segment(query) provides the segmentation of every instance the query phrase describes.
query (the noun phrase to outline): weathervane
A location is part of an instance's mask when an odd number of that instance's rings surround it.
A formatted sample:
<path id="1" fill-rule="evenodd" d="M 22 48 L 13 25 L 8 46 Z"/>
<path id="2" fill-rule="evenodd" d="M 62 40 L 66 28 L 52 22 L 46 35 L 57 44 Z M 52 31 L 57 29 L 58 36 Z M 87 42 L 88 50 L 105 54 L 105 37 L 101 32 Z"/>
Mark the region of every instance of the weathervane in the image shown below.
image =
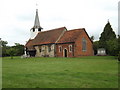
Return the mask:
<path id="1" fill-rule="evenodd" d="M 36 9 L 38 9 L 38 4 L 37 0 L 36 1 Z"/>
<path id="2" fill-rule="evenodd" d="M 38 6 L 37 2 L 36 4 L 36 8 Z"/>

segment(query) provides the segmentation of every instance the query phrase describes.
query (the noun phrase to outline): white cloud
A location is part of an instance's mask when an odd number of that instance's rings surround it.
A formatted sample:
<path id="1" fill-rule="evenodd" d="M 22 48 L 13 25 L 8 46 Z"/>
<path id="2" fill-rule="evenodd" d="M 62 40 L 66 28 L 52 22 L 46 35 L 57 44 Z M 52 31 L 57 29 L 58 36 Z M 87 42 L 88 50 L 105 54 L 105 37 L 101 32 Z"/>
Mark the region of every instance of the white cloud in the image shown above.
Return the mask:
<path id="1" fill-rule="evenodd" d="M 98 39 L 108 19 L 110 19 L 110 24 L 111 22 L 112 27 L 115 31 L 117 33 L 118 28 L 117 30 L 118 24 L 117 22 L 118 18 L 118 12 L 117 14 L 118 8 L 118 1 L 120 0 L 35 0 L 1 0 L 0 3 L 0 13 L 1 11 L 0 18 L 0 37 L 4 40 L 8 41 L 9 43 L 9 45 L 13 45 L 15 42 L 25 44 L 25 40 L 26 42 L 29 38 L 30 34 L 30 27 L 31 29 L 34 23 L 36 5 L 36 1 L 38 3 L 39 15 L 41 25 L 44 29 L 45 30 L 49 30 L 51 29 L 60 27 L 65 26 L 69 29 L 80 28 L 86 28 L 86 30 L 90 36 L 93 35 L 94 35 L 96 39 Z"/>

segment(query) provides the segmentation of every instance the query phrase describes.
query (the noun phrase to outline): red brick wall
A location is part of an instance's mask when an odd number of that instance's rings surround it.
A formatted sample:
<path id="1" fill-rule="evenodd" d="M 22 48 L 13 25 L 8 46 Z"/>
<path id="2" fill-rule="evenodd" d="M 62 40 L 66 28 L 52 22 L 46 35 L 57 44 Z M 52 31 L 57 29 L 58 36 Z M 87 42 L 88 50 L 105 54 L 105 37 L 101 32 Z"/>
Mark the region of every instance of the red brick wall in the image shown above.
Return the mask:
<path id="1" fill-rule="evenodd" d="M 64 49 L 67 49 L 67 57 L 73 57 L 74 55 L 73 51 L 74 53 L 74 44 L 72 43 L 68 44 L 60 44 L 56 45 L 56 56 L 59 57 L 64 57 Z M 72 45 L 72 52 L 69 51 L 69 45 Z M 62 48 L 61 53 L 59 50 L 59 46 L 63 47 Z"/>
<path id="2" fill-rule="evenodd" d="M 75 57 L 84 56 L 93 56 L 94 55 L 93 52 L 94 54 L 93 49 L 93 45 L 89 38 L 85 32 L 82 32 L 82 33 L 77 39 L 75 43 L 75 48 L 74 46 L 75 49 L 74 50 L 75 54 L 74 52 Z M 87 42 L 87 47 L 86 51 L 82 51 L 82 38 L 85 38 Z"/>
<path id="3" fill-rule="evenodd" d="M 64 49 L 66 48 L 67 49 L 67 53 L 68 55 L 66 56 L 70 57 L 74 57 L 87 56 L 93 56 L 94 55 L 93 46 L 93 45 L 86 33 L 84 32 L 85 31 L 81 32 L 80 36 L 79 36 L 75 42 L 76 43 L 64 44 L 57 44 L 56 47 L 56 56 L 59 57 L 64 57 Z M 85 38 L 87 42 L 87 47 L 86 51 L 82 51 L 82 38 Z M 72 45 L 72 52 L 69 52 L 69 45 Z M 62 50 L 60 53 L 59 50 L 59 46 L 62 46 Z"/>

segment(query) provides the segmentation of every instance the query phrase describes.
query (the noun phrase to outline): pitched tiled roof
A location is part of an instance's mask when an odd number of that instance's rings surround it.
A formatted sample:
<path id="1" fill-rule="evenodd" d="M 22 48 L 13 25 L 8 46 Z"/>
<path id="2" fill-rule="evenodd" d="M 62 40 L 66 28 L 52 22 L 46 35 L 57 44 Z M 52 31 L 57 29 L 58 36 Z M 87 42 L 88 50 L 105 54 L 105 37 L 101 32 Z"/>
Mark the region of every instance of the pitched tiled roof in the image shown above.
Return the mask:
<path id="1" fill-rule="evenodd" d="M 35 38 L 32 43 L 33 43 L 33 45 L 47 44 L 54 43 L 55 43 L 63 32 L 67 30 L 66 29 L 65 27 L 60 27 L 62 28 L 53 29 L 51 30 L 38 33 L 38 34 Z"/>
<path id="2" fill-rule="evenodd" d="M 91 40 L 88 35 L 84 28 L 71 30 L 67 31 L 68 30 L 64 27 L 60 28 L 59 28 L 47 31 L 37 33 L 39 34 L 34 38 L 36 39 L 30 40 L 28 41 L 25 46 L 26 47 L 31 50 L 33 49 L 34 51 L 34 47 L 32 46 L 37 45 L 45 44 L 58 43 L 64 43 L 75 42 L 75 41 L 78 37 L 81 33 L 82 35 L 82 32 L 85 32 L 90 40 Z"/>
<path id="3" fill-rule="evenodd" d="M 30 39 L 29 39 L 25 46 L 26 47 L 30 50 L 34 50 L 35 48 L 33 46 L 33 38 L 32 40 Z"/>
<path id="4" fill-rule="evenodd" d="M 66 31 L 57 43 L 62 43 L 75 42 L 75 41 L 81 33 L 82 32 L 84 31 L 84 28 L 80 29 L 77 29 Z"/>

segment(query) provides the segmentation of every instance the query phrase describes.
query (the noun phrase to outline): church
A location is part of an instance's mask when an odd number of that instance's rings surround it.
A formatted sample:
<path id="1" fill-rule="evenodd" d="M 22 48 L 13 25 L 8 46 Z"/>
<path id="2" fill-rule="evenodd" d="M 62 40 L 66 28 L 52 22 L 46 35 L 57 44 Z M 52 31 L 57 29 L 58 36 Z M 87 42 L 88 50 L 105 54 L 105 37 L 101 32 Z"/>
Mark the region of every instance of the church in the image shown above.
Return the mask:
<path id="1" fill-rule="evenodd" d="M 42 31 L 43 28 L 40 25 L 38 13 L 38 9 L 36 9 L 36 12 L 34 25 L 30 30 L 30 34 L 31 32 L 30 38 L 25 45 L 25 55 L 32 57 L 72 57 L 89 56 L 93 56 L 94 54 L 93 47 L 93 43 L 90 38 L 85 29 L 86 28 L 80 28 L 71 30 L 67 30 L 67 28 L 65 27 L 56 28 L 51 30 Z"/>

